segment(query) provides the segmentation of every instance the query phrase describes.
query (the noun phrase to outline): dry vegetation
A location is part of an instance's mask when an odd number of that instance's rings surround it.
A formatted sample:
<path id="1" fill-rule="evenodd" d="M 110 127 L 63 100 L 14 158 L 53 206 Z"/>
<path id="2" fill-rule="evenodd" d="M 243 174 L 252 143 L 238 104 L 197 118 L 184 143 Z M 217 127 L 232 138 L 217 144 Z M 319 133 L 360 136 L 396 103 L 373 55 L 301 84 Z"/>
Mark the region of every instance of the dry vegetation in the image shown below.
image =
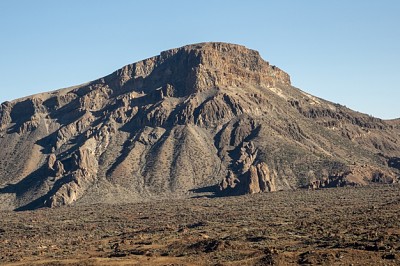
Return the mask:
<path id="1" fill-rule="evenodd" d="M 306 264 L 339 265 L 400 265 L 400 186 L 378 186 L 354 188 L 338 188 L 312 191 L 308 190 L 286 191 L 234 197 L 216 198 L 199 197 L 199 198 L 118 205 L 98 205 L 74 206 L 23 212 L 0 212 L 0 265 L 226 265 L 287 265 Z"/>

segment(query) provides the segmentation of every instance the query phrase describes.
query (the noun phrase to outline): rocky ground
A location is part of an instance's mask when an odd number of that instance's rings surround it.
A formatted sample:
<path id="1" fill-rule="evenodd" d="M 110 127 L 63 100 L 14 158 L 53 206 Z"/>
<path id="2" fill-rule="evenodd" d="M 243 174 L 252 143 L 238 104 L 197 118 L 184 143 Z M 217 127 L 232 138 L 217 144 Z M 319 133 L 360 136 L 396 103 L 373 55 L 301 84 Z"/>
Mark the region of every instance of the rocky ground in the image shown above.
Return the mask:
<path id="1" fill-rule="evenodd" d="M 103 205 L 74 206 L 21 212 L 0 211 L 0 265 L 294 265 L 298 264 L 311 265 L 400 265 L 400 185 L 384 185 L 355 188 L 336 188 L 312 191 L 308 190 L 286 191 L 233 197 L 215 198 L 200 197 L 192 199 L 161 201 L 120 205 Z"/>

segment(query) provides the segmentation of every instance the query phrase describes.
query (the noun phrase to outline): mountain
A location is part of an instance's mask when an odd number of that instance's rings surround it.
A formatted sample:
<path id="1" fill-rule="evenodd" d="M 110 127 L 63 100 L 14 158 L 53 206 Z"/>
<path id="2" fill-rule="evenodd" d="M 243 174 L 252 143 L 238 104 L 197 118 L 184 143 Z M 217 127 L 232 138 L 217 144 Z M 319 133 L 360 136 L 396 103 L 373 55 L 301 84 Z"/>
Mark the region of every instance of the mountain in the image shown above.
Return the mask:
<path id="1" fill-rule="evenodd" d="M 200 43 L 166 51 L 157 56 L 126 66 L 103 78 L 78 86 L 32 96 L 0 104 L 0 208 L 22 210 L 74 204 L 129 202 L 178 197 L 191 197 L 209 192 L 219 195 L 233 195 L 310 187 L 314 188 L 351 185 L 366 185 L 372 183 L 397 183 L 400 175 L 400 120 L 386 121 L 353 111 L 343 106 L 315 97 L 292 86 L 288 74 L 263 60 L 258 52 L 239 45 L 223 43 Z"/>

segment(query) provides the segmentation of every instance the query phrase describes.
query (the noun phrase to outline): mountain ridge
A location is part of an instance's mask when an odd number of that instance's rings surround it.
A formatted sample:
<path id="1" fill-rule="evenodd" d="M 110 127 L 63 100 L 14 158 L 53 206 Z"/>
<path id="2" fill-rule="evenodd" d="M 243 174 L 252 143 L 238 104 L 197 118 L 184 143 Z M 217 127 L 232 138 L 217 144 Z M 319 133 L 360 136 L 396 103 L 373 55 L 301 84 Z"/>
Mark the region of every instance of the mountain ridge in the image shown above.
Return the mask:
<path id="1" fill-rule="evenodd" d="M 366 185 L 373 182 L 390 183 L 398 182 L 400 168 L 397 163 L 400 156 L 400 128 L 396 121 L 387 121 L 369 116 L 311 95 L 292 86 L 288 74 L 263 60 L 258 52 L 239 45 L 223 43 L 200 43 L 167 50 L 159 55 L 125 66 L 107 76 L 81 85 L 2 103 L 0 109 L 0 143 L 4 148 L 0 153 L 0 197 L 3 202 L 0 208 L 24 210 L 47 206 L 52 207 L 77 203 L 88 204 L 95 202 L 126 202 L 176 197 L 189 197 L 207 191 L 220 195 L 254 193 L 297 188 L 307 186 L 315 188 L 348 185 Z"/>

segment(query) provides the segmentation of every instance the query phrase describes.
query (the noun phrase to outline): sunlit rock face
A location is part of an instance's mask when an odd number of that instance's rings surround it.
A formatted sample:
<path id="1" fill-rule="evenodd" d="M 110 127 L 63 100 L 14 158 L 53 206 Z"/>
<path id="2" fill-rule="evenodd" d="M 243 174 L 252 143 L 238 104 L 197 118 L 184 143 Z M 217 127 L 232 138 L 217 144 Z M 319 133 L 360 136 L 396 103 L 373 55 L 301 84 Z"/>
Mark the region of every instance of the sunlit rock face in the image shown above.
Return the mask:
<path id="1" fill-rule="evenodd" d="M 124 67 L 105 77 L 79 86 L 36 95 L 0 104 L 0 208 L 22 210 L 73 204 L 130 202 L 175 197 L 189 197 L 208 192 L 214 195 L 240 195 L 309 187 L 314 189 L 333 186 L 366 185 L 372 183 L 396 183 L 399 177 L 400 139 L 400 121 L 385 121 L 362 114 L 305 93 L 291 85 L 289 75 L 262 59 L 258 52 L 239 45 L 223 43 L 201 43 L 165 51 L 159 55 Z"/>

